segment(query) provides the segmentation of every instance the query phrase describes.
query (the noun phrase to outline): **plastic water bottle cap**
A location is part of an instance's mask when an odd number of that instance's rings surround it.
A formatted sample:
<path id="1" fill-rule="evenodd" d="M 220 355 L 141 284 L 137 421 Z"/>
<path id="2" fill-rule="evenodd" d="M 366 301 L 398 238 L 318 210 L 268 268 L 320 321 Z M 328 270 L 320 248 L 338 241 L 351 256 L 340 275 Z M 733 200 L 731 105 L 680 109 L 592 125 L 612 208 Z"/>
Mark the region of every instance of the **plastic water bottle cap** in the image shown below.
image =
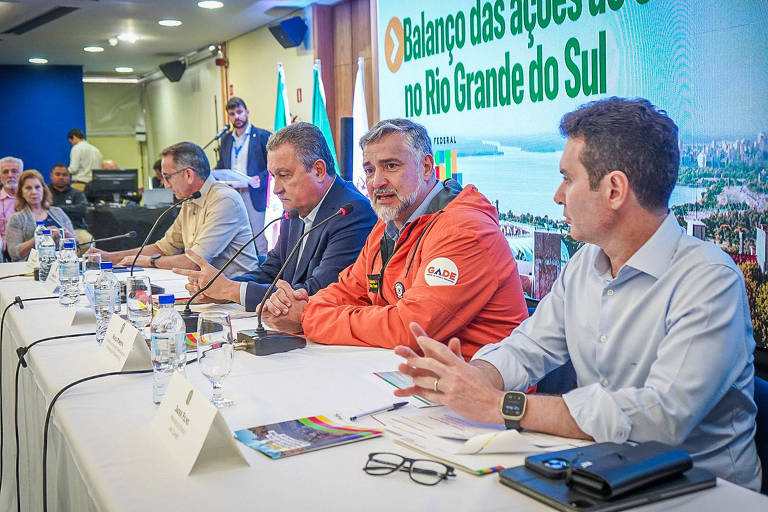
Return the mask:
<path id="1" fill-rule="evenodd" d="M 73 240 L 68 240 L 64 242 L 63 248 L 66 249 L 70 249 L 74 250 L 75 246 L 75 244 Z"/>
<path id="2" fill-rule="evenodd" d="M 51 234 L 51 230 L 49 229 L 44 229 L 42 232 L 43 235 L 47 235 L 50 236 Z"/>
<path id="3" fill-rule="evenodd" d="M 158 296 L 158 302 L 160 305 L 173 304 L 174 304 L 175 299 L 174 294 L 163 294 Z"/>
<path id="4" fill-rule="evenodd" d="M 36 221 L 36 224 L 39 226 L 41 226 L 45 224 L 45 221 Z"/>
<path id="5" fill-rule="evenodd" d="M 111 262 L 103 262 L 100 264 L 100 268 L 103 270 L 105 269 L 112 270 L 113 266 L 113 263 Z"/>

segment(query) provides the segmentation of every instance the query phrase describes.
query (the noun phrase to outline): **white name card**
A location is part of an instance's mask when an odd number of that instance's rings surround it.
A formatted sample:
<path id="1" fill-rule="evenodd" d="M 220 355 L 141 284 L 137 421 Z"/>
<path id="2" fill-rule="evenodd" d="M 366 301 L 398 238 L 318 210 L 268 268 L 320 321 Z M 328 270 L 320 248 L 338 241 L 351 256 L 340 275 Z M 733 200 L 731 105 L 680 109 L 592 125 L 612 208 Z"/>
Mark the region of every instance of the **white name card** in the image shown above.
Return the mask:
<path id="1" fill-rule="evenodd" d="M 58 261 L 53 261 L 50 268 L 49 272 L 44 283 L 47 291 L 51 293 L 57 293 L 57 289 L 59 286 L 59 266 Z"/>
<path id="2" fill-rule="evenodd" d="M 151 368 L 151 355 L 143 335 L 132 325 L 118 315 L 112 314 L 104 339 L 99 351 L 104 372 L 128 371 Z"/>
<path id="3" fill-rule="evenodd" d="M 30 251 L 26 264 L 28 270 L 34 270 L 35 268 L 39 268 L 39 257 L 38 253 L 36 249 L 32 248 Z"/>
<path id="4" fill-rule="evenodd" d="M 67 319 L 66 323 L 71 326 L 89 324 L 96 324 L 96 318 L 95 313 L 92 307 L 81 306 L 78 304 L 74 305 L 66 309 Z"/>
<path id="5" fill-rule="evenodd" d="M 215 469 L 237 466 L 247 466 L 248 463 L 236 443 L 233 435 L 220 413 L 210 402 L 207 394 L 197 389 L 179 372 L 174 372 L 166 391 L 165 395 L 150 426 L 152 437 L 162 450 L 170 451 L 180 470 L 187 476 L 195 468 Z"/>

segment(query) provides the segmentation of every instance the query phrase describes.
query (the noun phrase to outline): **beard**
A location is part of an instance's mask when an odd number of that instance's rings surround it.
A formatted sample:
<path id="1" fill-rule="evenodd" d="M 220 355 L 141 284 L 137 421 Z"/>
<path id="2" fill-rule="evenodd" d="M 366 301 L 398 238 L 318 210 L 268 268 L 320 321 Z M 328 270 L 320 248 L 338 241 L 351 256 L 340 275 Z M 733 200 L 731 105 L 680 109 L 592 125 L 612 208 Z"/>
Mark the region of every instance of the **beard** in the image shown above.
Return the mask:
<path id="1" fill-rule="evenodd" d="M 371 205 L 378 218 L 385 222 L 391 221 L 395 219 L 412 207 L 425 186 L 426 185 L 423 181 L 419 181 L 419 185 L 412 193 L 405 197 L 395 190 L 391 188 L 381 189 L 377 189 L 373 191 Z M 400 204 L 393 206 L 387 206 L 379 205 L 376 201 L 377 196 L 383 194 L 395 194 Z"/>

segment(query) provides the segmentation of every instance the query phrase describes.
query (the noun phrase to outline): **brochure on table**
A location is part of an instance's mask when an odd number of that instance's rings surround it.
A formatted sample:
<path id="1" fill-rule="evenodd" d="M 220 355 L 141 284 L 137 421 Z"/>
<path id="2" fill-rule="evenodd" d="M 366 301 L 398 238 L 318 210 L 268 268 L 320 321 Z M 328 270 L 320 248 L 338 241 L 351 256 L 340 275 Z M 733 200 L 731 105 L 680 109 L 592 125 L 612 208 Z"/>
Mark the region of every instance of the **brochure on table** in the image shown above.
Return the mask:
<path id="1" fill-rule="evenodd" d="M 172 453 L 172 459 L 180 471 L 187 476 L 194 469 L 214 466 L 218 468 L 248 465 L 224 419 L 205 394 L 198 391 L 180 372 L 174 372 L 162 401 L 150 426 L 152 437 L 160 451 L 166 451 Z"/>
<path id="2" fill-rule="evenodd" d="M 502 425 L 477 423 L 466 419 L 452 412 L 446 407 L 413 410 L 399 415 L 379 416 L 379 421 L 385 423 L 384 428 L 396 442 L 441 460 L 458 468 L 476 475 L 481 475 L 499 471 L 505 467 L 515 466 L 523 463 L 524 456 L 534 453 L 560 450 L 590 444 L 590 442 L 530 432 L 519 432 L 515 430 L 508 430 Z"/>

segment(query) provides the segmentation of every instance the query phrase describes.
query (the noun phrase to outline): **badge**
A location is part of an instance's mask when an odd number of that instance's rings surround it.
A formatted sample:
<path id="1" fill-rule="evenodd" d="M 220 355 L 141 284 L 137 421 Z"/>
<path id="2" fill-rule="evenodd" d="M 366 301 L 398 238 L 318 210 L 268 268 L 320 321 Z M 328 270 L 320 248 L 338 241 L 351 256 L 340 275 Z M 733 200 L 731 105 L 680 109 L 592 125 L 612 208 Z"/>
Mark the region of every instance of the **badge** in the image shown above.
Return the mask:
<path id="1" fill-rule="evenodd" d="M 380 274 L 369 274 L 367 275 L 369 287 L 369 292 L 375 294 L 379 293 L 379 287 L 381 276 Z"/>
<path id="2" fill-rule="evenodd" d="M 447 286 L 456 284 L 459 277 L 459 271 L 456 265 L 452 260 L 442 257 L 434 259 L 427 264 L 424 273 L 424 278 L 427 285 L 432 286 Z"/>
<path id="3" fill-rule="evenodd" d="M 396 282 L 394 286 L 394 290 L 396 295 L 399 300 L 403 297 L 405 290 L 404 284 L 400 282 Z"/>

